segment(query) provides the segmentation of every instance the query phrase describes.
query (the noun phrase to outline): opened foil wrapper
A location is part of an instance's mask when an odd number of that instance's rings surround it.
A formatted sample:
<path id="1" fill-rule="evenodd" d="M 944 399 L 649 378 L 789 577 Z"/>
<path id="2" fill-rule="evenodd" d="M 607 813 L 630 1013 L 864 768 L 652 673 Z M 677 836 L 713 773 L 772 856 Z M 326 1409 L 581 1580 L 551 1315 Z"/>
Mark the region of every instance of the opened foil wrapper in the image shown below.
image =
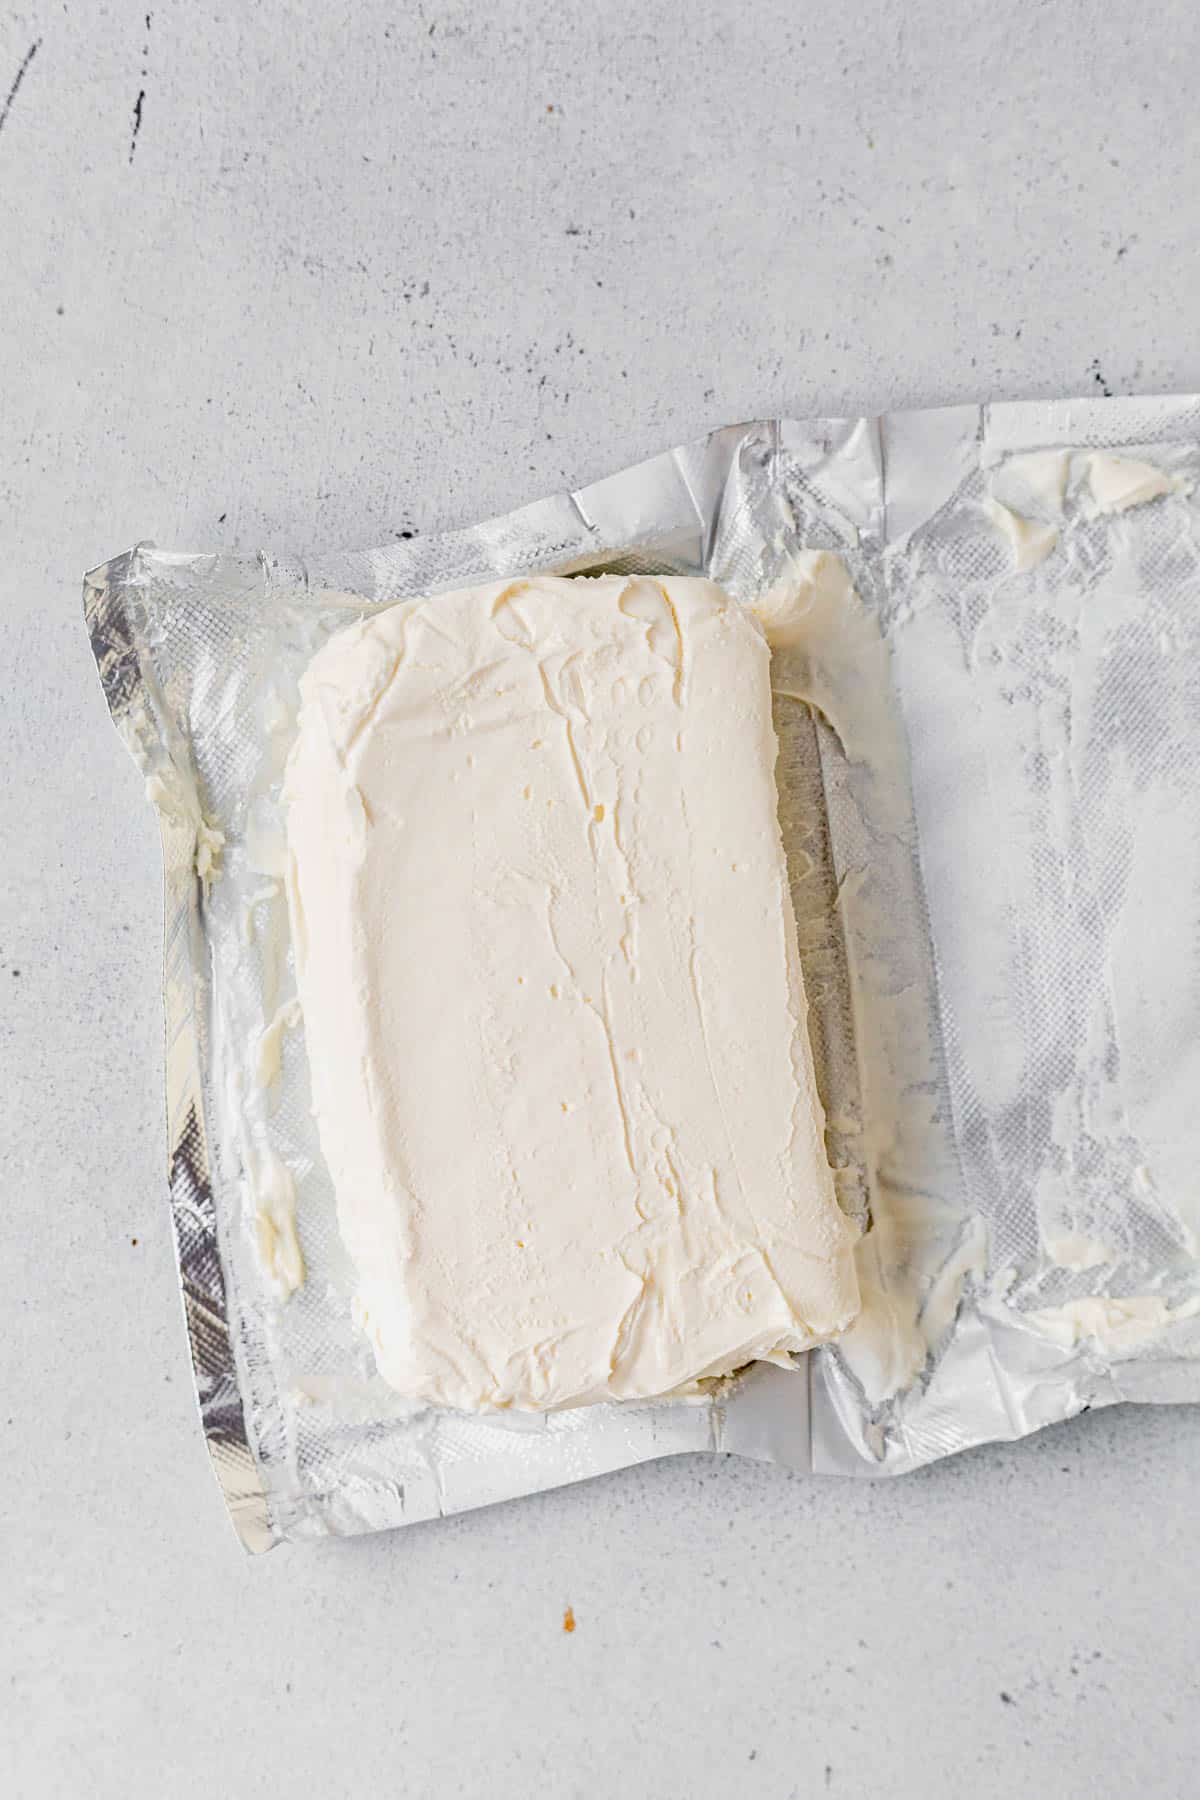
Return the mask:
<path id="1" fill-rule="evenodd" d="M 245 1545 L 396 1527 L 680 1451 L 731 1451 L 812 1472 L 883 1476 L 1119 1400 L 1200 1400 L 1200 808 L 1200 401 L 1174 398 L 999 405 L 856 419 L 735 425 L 596 484 L 466 531 L 305 561 L 132 549 L 85 578 L 85 613 L 111 714 L 142 770 L 161 825 L 166 879 L 165 990 L 170 1196 L 200 1410 L 216 1473 Z M 859 1220 L 863 1316 L 844 1339 L 782 1368 L 761 1364 L 684 1399 L 472 1417 L 406 1403 L 382 1382 L 353 1316 L 354 1283 L 310 1109 L 307 1053 L 289 945 L 280 790 L 305 664 L 331 631 L 399 599 L 533 571 L 708 574 L 747 604 L 800 595 L 801 625 L 773 657 L 780 803 L 830 1155 L 843 1205 Z"/>

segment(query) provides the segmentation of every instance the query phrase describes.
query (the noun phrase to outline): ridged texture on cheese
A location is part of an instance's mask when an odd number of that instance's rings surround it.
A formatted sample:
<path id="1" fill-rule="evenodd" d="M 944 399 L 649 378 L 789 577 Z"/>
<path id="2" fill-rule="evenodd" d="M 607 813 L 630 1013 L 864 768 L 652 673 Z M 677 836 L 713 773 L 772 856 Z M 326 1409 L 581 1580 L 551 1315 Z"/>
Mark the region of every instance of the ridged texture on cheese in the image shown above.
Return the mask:
<path id="1" fill-rule="evenodd" d="M 851 1229 L 837 1207 L 826 1157 L 775 798 L 768 650 L 758 624 L 707 581 L 537 577 L 401 604 L 336 635 L 309 665 L 286 783 L 290 904 L 315 1110 L 360 1288 L 359 1307 L 383 1375 L 404 1396 L 463 1409 L 552 1408 L 656 1394 L 836 1335 L 857 1310 Z"/>

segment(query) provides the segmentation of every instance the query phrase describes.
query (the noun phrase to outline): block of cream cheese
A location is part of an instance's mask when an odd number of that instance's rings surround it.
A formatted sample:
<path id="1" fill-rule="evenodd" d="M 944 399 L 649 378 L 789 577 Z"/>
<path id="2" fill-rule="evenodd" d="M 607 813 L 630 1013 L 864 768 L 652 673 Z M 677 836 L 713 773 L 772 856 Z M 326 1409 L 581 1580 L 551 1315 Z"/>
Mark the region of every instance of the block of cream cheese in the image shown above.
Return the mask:
<path id="1" fill-rule="evenodd" d="M 359 1287 L 358 1308 L 383 1376 L 403 1396 L 460 1409 L 542 1409 L 651 1396 L 834 1336 L 857 1311 L 852 1229 L 836 1205 L 812 1068 L 795 931 L 776 812 L 768 650 L 759 625 L 709 581 L 608 577 L 523 579 L 401 604 L 336 634 L 308 666 L 286 782 L 289 899 L 316 1117 Z"/>

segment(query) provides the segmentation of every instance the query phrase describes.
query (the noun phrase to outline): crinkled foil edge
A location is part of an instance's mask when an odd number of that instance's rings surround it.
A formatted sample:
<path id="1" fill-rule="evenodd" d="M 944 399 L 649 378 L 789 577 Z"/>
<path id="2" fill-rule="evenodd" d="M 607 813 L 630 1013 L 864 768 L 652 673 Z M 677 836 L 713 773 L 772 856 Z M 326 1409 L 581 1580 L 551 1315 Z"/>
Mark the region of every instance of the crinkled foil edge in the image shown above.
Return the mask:
<path id="1" fill-rule="evenodd" d="M 270 1515 L 266 1490 L 251 1445 L 231 1330 L 206 1127 L 202 1072 L 203 1022 L 203 891 L 196 869 L 196 834 L 186 821 L 158 810 L 164 873 L 164 954 L 163 977 L 169 1198 L 182 1300 L 200 1418 L 212 1465 L 237 1535 L 248 1552 L 261 1553 L 280 1540 Z M 136 548 L 87 573 L 84 582 L 84 614 L 103 691 L 118 732 L 146 777 L 181 772 L 172 760 L 168 716 L 154 704 L 155 683 L 139 649 L 137 634 L 126 608 L 125 587 L 138 553 Z"/>

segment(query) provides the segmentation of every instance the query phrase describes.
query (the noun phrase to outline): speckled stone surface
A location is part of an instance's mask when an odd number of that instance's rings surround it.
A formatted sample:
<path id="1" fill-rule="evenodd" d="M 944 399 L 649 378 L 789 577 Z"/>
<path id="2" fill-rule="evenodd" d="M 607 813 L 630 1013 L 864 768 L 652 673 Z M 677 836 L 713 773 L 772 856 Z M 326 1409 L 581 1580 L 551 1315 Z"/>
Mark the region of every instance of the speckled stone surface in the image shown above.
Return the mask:
<path id="1" fill-rule="evenodd" d="M 1195 1792 L 1200 1412 L 1123 1409 L 883 1486 L 811 1481 L 748 1464 L 687 1459 L 376 1540 L 243 1557 L 225 1520 L 196 1423 L 164 1204 L 157 842 L 136 776 L 108 723 L 80 622 L 81 570 L 140 537 L 176 547 L 362 545 L 465 522 L 590 479 L 731 418 L 1001 397 L 1200 388 L 1196 298 L 1199 11 L 1187 0 L 1136 10 L 1088 0 L 852 4 L 359 0 L 357 4 L 0 0 L 0 516 L 5 674 L 0 686 L 0 1254 L 4 1299 L 0 1788 L 9 1796 L 683 1796 L 1183 1796 Z"/>

